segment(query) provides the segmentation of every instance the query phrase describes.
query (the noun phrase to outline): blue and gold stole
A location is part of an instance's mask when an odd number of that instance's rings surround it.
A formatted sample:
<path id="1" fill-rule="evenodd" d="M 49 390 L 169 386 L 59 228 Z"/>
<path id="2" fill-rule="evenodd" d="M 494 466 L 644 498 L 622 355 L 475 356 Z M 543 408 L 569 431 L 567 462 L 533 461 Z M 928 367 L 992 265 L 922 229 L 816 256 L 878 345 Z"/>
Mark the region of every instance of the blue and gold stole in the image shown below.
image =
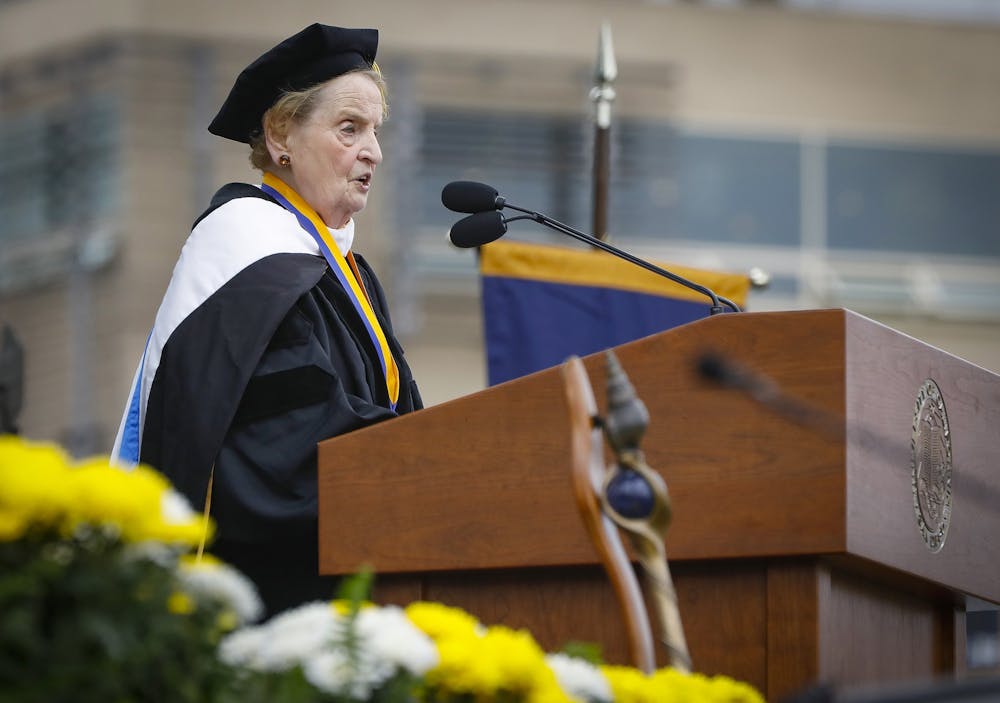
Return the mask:
<path id="1" fill-rule="evenodd" d="M 266 172 L 263 178 L 262 190 L 276 200 L 296 217 L 301 227 L 313 237 L 327 262 L 348 295 L 365 326 L 377 352 L 387 387 L 391 409 L 395 410 L 399 394 L 399 372 L 385 335 L 373 310 L 370 300 L 359 275 L 351 251 L 344 257 L 330 234 L 328 228 L 313 208 L 299 195 L 278 177 Z"/>

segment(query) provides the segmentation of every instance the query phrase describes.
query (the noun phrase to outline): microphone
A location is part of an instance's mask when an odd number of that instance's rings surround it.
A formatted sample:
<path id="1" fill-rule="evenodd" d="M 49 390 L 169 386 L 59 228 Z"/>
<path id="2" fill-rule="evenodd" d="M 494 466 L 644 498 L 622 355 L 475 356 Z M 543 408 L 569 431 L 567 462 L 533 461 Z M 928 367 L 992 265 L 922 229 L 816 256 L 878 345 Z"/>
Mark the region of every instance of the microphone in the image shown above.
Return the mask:
<path id="1" fill-rule="evenodd" d="M 753 370 L 716 352 L 706 351 L 697 358 L 695 365 L 699 376 L 724 388 L 730 388 L 742 392 L 756 402 L 788 420 L 816 431 L 834 440 L 843 440 L 846 435 L 843 419 L 822 408 L 786 392 L 770 377 Z"/>
<path id="2" fill-rule="evenodd" d="M 779 388 L 770 378 L 753 372 L 748 369 L 713 352 L 705 352 L 697 359 L 696 366 L 699 375 L 722 386 L 738 389 L 746 393 L 762 404 L 769 405 L 778 400 L 784 400 Z"/>
<path id="3" fill-rule="evenodd" d="M 441 197 L 443 205 L 450 210 L 462 213 L 477 213 L 492 210 L 498 210 L 504 207 L 505 199 L 499 196 L 496 189 L 485 184 L 469 181 L 455 181 L 446 185 L 442 191 Z"/>
<path id="4" fill-rule="evenodd" d="M 540 213 L 522 208 L 507 202 L 492 186 L 470 181 L 456 181 L 446 185 L 442 192 L 442 203 L 449 209 L 463 213 L 474 213 L 456 223 L 449 232 L 452 243 L 461 248 L 474 248 L 496 240 L 505 234 L 509 222 L 528 219 L 595 247 L 706 296 L 712 300 L 711 315 L 724 312 L 723 303 L 734 312 L 742 312 L 738 305 L 727 299 L 718 295 L 708 288 L 636 257 L 605 242 Z M 508 208 L 525 214 L 507 218 L 499 211 Z"/>
<path id="5" fill-rule="evenodd" d="M 449 238 L 454 245 L 461 248 L 475 248 L 494 241 L 507 232 L 506 222 L 499 210 L 489 210 L 470 215 L 456 222 L 449 231 Z"/>
<path id="6" fill-rule="evenodd" d="M 817 433 L 829 440 L 842 443 L 853 437 L 853 443 L 899 468 L 898 456 L 912 449 L 909 441 L 896 439 L 884 433 L 852 421 L 845 416 L 831 411 L 782 389 L 777 381 L 715 351 L 708 350 L 701 353 L 694 361 L 694 371 L 703 379 L 724 389 L 730 389 L 743 394 L 761 406 L 790 422 Z M 960 494 L 968 501 L 991 507 L 1000 503 L 1000 494 L 995 487 L 971 474 L 962 472 L 962 482 L 955 484 L 956 495 Z M 953 465 L 953 472 L 960 473 L 957 460 Z"/>

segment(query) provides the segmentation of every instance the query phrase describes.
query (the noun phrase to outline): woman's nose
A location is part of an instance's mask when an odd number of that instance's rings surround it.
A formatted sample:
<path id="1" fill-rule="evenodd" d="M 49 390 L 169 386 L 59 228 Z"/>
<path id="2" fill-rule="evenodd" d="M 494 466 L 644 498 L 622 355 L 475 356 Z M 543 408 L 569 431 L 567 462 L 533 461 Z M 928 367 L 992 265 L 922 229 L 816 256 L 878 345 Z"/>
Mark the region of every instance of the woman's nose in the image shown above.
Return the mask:
<path id="1" fill-rule="evenodd" d="M 364 160 L 368 161 L 374 165 L 378 165 L 382 160 L 382 154 L 377 136 L 371 133 L 368 142 L 360 152 L 359 157 Z"/>

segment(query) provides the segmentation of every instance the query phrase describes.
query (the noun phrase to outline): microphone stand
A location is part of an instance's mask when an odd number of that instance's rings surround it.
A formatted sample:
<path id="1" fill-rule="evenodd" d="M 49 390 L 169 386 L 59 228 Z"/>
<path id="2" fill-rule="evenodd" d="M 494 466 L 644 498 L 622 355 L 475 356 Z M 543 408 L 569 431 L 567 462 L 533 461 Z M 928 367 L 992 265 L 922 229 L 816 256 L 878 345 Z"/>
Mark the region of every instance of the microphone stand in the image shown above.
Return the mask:
<path id="1" fill-rule="evenodd" d="M 912 450 L 911 445 L 859 424 L 847 423 L 845 418 L 783 390 L 774 380 L 737 362 L 728 360 L 720 354 L 708 350 L 696 359 L 696 370 L 700 378 L 747 395 L 750 399 L 788 421 L 817 433 L 832 441 L 842 442 L 850 435 L 856 435 L 858 445 L 887 461 L 894 462 L 896 453 Z M 1000 493 L 990 485 L 972 476 L 963 475 L 961 488 L 955 487 L 955 494 L 966 500 L 990 507 L 1000 504 Z M 953 461 L 953 472 L 959 464 Z"/>
<path id="2" fill-rule="evenodd" d="M 718 295 L 708 288 L 679 276 L 619 249 L 597 238 L 574 229 L 543 214 L 518 207 L 504 201 L 502 207 L 515 210 L 526 214 L 509 218 L 504 218 L 504 224 L 518 220 L 531 220 L 567 235 L 580 241 L 586 243 L 659 275 L 683 286 L 701 293 L 710 298 L 712 302 L 710 310 L 711 315 L 725 312 L 723 304 L 735 312 L 741 312 L 740 307 L 726 298 Z"/>

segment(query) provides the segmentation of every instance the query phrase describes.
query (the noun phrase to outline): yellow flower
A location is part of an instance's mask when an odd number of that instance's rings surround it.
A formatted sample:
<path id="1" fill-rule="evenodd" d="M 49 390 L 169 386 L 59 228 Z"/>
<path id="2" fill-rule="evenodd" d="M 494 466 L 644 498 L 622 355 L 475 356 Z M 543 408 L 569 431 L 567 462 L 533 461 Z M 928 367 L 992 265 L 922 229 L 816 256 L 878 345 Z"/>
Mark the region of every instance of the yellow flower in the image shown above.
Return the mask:
<path id="1" fill-rule="evenodd" d="M 420 601 L 412 603 L 405 608 L 405 613 L 410 621 L 434 641 L 439 657 L 438 665 L 428 672 L 426 679 L 429 686 L 452 692 L 458 692 L 487 697 L 496 692 L 500 678 L 500 673 L 495 662 L 484 654 L 482 635 L 485 631 L 474 617 L 460 609 L 436 603 Z"/>
<path id="2" fill-rule="evenodd" d="M 615 703 L 653 703 L 652 699 L 646 698 L 646 687 L 647 683 L 646 676 L 638 670 L 628 667 L 608 665 L 599 667 L 607 679 L 611 689 Z"/>
<path id="3" fill-rule="evenodd" d="M 62 449 L 53 444 L 45 443 L 27 442 L 21 438 L 13 435 L 0 435 L 0 470 L 6 470 L 12 468 L 23 470 L 31 469 L 43 472 L 64 470 L 68 463 L 68 457 Z"/>
<path id="4" fill-rule="evenodd" d="M 609 682 L 616 703 L 764 703 L 763 697 L 750 686 L 722 676 L 710 678 L 698 673 L 686 674 L 670 668 L 659 669 L 648 676 L 633 668 L 616 666 L 602 666 L 601 670 Z"/>
<path id="5" fill-rule="evenodd" d="M 91 459 L 81 464 L 69 474 L 71 484 L 76 494 L 75 505 L 69 515 L 68 526 L 70 530 L 81 524 L 97 524 L 111 526 L 120 531 L 124 541 L 133 542 L 150 540 L 194 546 L 198 544 L 205 529 L 203 519 L 186 507 L 175 517 L 167 515 L 169 503 L 175 496 L 168 481 L 160 474 L 142 465 L 126 471 L 110 465 L 106 459 Z"/>
<path id="6" fill-rule="evenodd" d="M 545 660 L 544 652 L 527 631 L 515 630 L 502 626 L 494 626 L 489 628 L 483 639 L 482 644 L 485 656 L 497 662 L 500 679 L 499 685 L 502 689 L 514 692 L 526 693 L 532 690 L 551 673 Z"/>
<path id="7" fill-rule="evenodd" d="M 192 598 L 184 592 L 176 591 L 168 598 L 167 605 L 169 611 L 175 614 L 182 615 L 186 615 L 192 613 L 195 608 L 195 604 Z"/>
<path id="8" fill-rule="evenodd" d="M 223 610 L 218 614 L 216 621 L 217 628 L 222 632 L 230 632 L 236 629 L 240 624 L 240 620 L 236 613 L 230 610 Z"/>
<path id="9" fill-rule="evenodd" d="M 710 688 L 705 677 L 697 673 L 685 674 L 668 668 L 655 671 L 647 678 L 644 688 L 644 695 L 652 700 L 673 701 L 684 703 L 688 701 L 714 701 L 710 696 Z"/>
<path id="10" fill-rule="evenodd" d="M 406 614 L 413 623 L 433 640 L 438 649 L 439 663 L 425 676 L 428 686 L 453 694 L 469 695 L 478 700 L 493 700 L 502 690 L 532 703 L 573 703 L 571 699 L 562 691 L 554 674 L 546 662 L 544 652 L 529 633 L 502 626 L 484 628 L 473 616 L 459 609 L 436 603 L 418 602 L 406 607 Z"/>
<path id="11" fill-rule="evenodd" d="M 526 703 L 578 703 L 578 700 L 568 695 L 559 685 L 553 676 L 551 680 L 544 680 L 531 690 L 526 697 Z"/>
<path id="12" fill-rule="evenodd" d="M 436 642 L 439 658 L 438 665 L 427 673 L 426 678 L 428 685 L 447 691 L 457 693 L 466 693 L 481 697 L 490 697 L 498 690 L 501 676 L 497 662 L 486 656 L 482 646 L 482 638 L 473 634 L 467 637 L 445 637 Z"/>
<path id="13" fill-rule="evenodd" d="M 458 608 L 451 607 L 436 603 L 419 601 L 410 604 L 405 609 L 406 615 L 413 624 L 434 640 L 442 637 L 461 636 L 470 636 L 476 634 L 481 628 L 480 624 L 473 616 Z"/>
<path id="14" fill-rule="evenodd" d="M 17 513 L 11 511 L 0 509 L 0 542 L 5 541 L 12 541 L 21 537 L 27 528 L 29 522 L 23 514 Z"/>
<path id="15" fill-rule="evenodd" d="M 654 688 L 662 692 L 673 691 L 677 701 L 708 701 L 720 703 L 764 703 L 764 699 L 753 687 L 724 676 L 707 677 L 698 673 L 684 674 L 673 669 L 662 669 L 655 672 L 651 677 Z"/>
<path id="16" fill-rule="evenodd" d="M 105 461 L 93 459 L 81 464 L 68 475 L 77 499 L 70 514 L 70 525 L 74 527 L 81 523 L 113 526 L 118 529 L 127 541 L 141 539 L 142 527 L 160 513 L 161 496 L 168 487 L 166 480 L 141 466 L 129 471 L 113 468 Z"/>
<path id="17" fill-rule="evenodd" d="M 764 697 L 755 689 L 747 683 L 737 681 L 725 676 L 717 676 L 705 680 L 709 690 L 710 700 L 722 703 L 766 703 Z"/>
<path id="18" fill-rule="evenodd" d="M 82 524 L 108 526 L 116 529 L 126 542 L 153 540 L 196 546 L 211 527 L 192 511 L 164 477 L 147 467 L 140 466 L 128 471 L 112 466 L 106 458 L 94 458 L 73 467 L 64 451 L 53 445 L 27 442 L 17 437 L 3 436 L 0 440 L 0 540 L 18 539 L 32 524 L 44 528 L 57 527 L 68 535 Z"/>
<path id="19" fill-rule="evenodd" d="M 56 446 L 47 444 L 32 444 L 12 436 L 1 436 L 0 441 L 0 512 L 5 514 L 3 534 L 9 539 L 19 538 L 30 523 L 45 526 L 55 525 L 71 504 L 73 497 L 71 488 L 67 485 L 66 476 L 68 472 L 66 455 Z"/>

